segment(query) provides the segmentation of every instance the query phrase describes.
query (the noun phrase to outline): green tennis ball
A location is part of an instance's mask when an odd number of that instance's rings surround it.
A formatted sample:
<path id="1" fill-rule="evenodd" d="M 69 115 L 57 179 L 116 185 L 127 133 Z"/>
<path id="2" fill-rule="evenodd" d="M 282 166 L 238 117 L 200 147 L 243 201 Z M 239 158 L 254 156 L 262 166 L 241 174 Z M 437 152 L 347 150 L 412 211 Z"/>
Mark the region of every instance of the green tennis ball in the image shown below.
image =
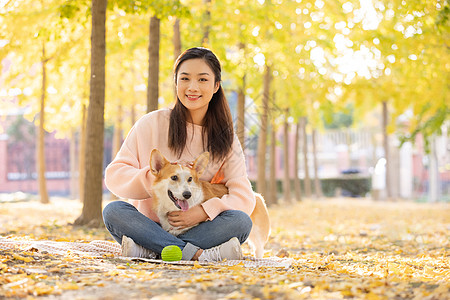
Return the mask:
<path id="1" fill-rule="evenodd" d="M 182 252 L 180 248 L 179 247 L 174 245 L 172 245 L 164 247 L 161 253 L 161 257 L 163 261 L 177 261 L 181 260 L 182 256 Z"/>

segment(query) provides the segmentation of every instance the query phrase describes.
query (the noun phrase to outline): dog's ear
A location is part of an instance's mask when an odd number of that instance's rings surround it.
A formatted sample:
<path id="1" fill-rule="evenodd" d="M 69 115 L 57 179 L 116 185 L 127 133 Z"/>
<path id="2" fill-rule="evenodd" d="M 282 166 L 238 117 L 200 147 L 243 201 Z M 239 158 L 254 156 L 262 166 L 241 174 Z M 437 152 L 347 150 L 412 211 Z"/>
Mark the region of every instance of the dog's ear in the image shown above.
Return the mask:
<path id="1" fill-rule="evenodd" d="M 209 156 L 210 156 L 209 152 L 204 152 L 194 161 L 193 166 L 193 168 L 197 173 L 199 177 L 204 172 L 209 161 Z"/>
<path id="2" fill-rule="evenodd" d="M 160 171 L 168 162 L 165 158 L 160 152 L 159 150 L 155 149 L 153 149 L 151 153 L 150 160 L 150 169 L 152 173 L 152 174 L 156 176 Z"/>

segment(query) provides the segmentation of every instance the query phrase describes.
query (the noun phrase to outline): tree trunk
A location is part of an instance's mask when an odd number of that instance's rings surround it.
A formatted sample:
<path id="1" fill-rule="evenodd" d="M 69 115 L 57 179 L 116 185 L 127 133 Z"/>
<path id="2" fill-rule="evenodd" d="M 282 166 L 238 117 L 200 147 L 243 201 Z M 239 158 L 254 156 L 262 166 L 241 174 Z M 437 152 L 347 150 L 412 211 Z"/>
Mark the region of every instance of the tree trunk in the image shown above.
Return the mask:
<path id="1" fill-rule="evenodd" d="M 76 132 L 74 128 L 72 128 L 70 135 L 70 197 L 71 199 L 75 199 L 79 196 L 78 193 L 77 177 L 76 175 L 77 171 L 77 167 L 76 142 L 77 138 L 76 136 Z"/>
<path id="2" fill-rule="evenodd" d="M 322 197 L 322 193 L 319 176 L 318 175 L 318 166 L 316 141 L 317 135 L 317 130 L 315 129 L 313 129 L 312 136 L 313 155 L 314 175 L 315 173 L 314 182 L 315 190 L 315 194 L 317 198 L 321 198 Z"/>
<path id="3" fill-rule="evenodd" d="M 82 107 L 82 116 L 80 133 L 79 152 L 79 161 L 78 159 L 79 168 L 78 172 L 79 176 L 79 197 L 81 202 L 84 202 L 84 188 L 86 164 L 86 141 L 87 137 L 86 128 L 86 115 L 87 109 L 85 104 L 83 104 Z"/>
<path id="4" fill-rule="evenodd" d="M 348 166 L 349 168 L 353 168 L 352 155 L 352 143 L 351 132 L 350 128 L 346 128 L 345 131 L 345 137 L 347 149 L 347 158 Z"/>
<path id="5" fill-rule="evenodd" d="M 202 46 L 207 47 L 209 44 L 209 36 L 210 30 L 211 24 L 210 26 L 211 20 L 211 0 L 203 0 L 204 5 L 206 8 L 203 24 L 204 24 L 202 42 Z"/>
<path id="6" fill-rule="evenodd" d="M 130 118 L 131 124 L 135 124 L 137 120 L 137 115 L 135 105 L 133 104 L 130 109 L 131 110 L 130 113 Z"/>
<path id="7" fill-rule="evenodd" d="M 246 79 L 246 75 L 244 74 L 241 79 L 241 83 L 238 88 L 237 107 L 237 121 L 236 119 L 237 127 L 236 134 L 237 134 L 239 141 L 244 151 L 245 149 L 245 99 Z M 245 47 L 245 43 L 239 43 L 239 49 L 243 51 L 244 51 Z"/>
<path id="8" fill-rule="evenodd" d="M 181 35 L 180 30 L 180 20 L 177 18 L 176 17 L 173 27 L 173 41 L 172 39 L 174 50 L 174 60 L 175 62 L 181 53 L 182 51 Z"/>
<path id="9" fill-rule="evenodd" d="M 267 200 L 268 205 L 273 205 L 277 203 L 277 190 L 276 167 L 276 131 L 274 122 L 272 122 L 272 127 L 271 125 L 270 130 L 271 140 L 270 145 L 269 176 L 269 180 Z"/>
<path id="10" fill-rule="evenodd" d="M 91 47 L 91 66 L 90 95 L 87 122 L 86 163 L 85 182 L 83 207 L 81 216 L 75 221 L 75 225 L 87 225 L 93 227 L 98 227 L 103 225 L 102 216 L 103 170 L 104 112 L 105 88 L 105 67 L 106 43 L 105 39 L 106 27 L 105 29 L 107 0 L 92 0 L 92 24 Z"/>
<path id="11" fill-rule="evenodd" d="M 173 25 L 173 37 L 172 39 L 174 51 L 174 61 L 175 63 L 179 56 L 182 52 L 181 38 L 180 27 L 180 21 L 177 17 Z M 175 82 L 173 82 L 173 99 L 177 99 L 176 86 Z"/>
<path id="12" fill-rule="evenodd" d="M 45 51 L 45 47 L 43 44 L 42 49 L 42 78 L 41 97 L 39 119 L 39 132 L 38 136 L 37 157 L 37 162 L 38 178 L 39 186 L 40 202 L 46 204 L 50 202 L 49 199 L 45 175 L 46 170 L 45 151 L 45 131 L 44 127 L 45 121 L 45 112 L 46 90 L 47 86 L 46 77 L 46 66 L 47 60 Z"/>
<path id="13" fill-rule="evenodd" d="M 294 148 L 294 180 L 295 200 L 297 201 L 301 201 L 301 196 L 302 198 L 301 191 L 301 187 L 300 180 L 298 175 L 299 173 L 299 161 L 298 157 L 299 149 L 299 143 L 300 125 L 300 121 L 298 121 L 296 125 L 295 135 Z"/>
<path id="14" fill-rule="evenodd" d="M 284 122 L 284 127 L 283 125 L 284 133 L 283 153 L 284 169 L 284 182 L 283 187 L 284 199 L 285 203 L 288 203 L 292 201 L 291 196 L 291 191 L 290 193 L 291 188 L 290 179 L 290 171 L 289 164 L 290 166 L 289 147 L 289 125 L 288 121 L 289 109 L 285 109 Z"/>
<path id="15" fill-rule="evenodd" d="M 267 135 L 268 109 L 270 92 L 270 84 L 271 80 L 270 67 L 266 65 L 266 69 L 264 77 L 264 84 L 262 102 L 262 110 L 261 115 L 260 130 L 258 140 L 258 144 L 257 173 L 257 190 L 260 194 L 264 195 L 266 191 L 266 172 L 265 168 L 266 164 L 266 157 Z"/>
<path id="16" fill-rule="evenodd" d="M 149 45 L 148 49 L 149 55 L 148 85 L 147 94 L 147 113 L 158 109 L 159 87 L 159 59 L 160 37 L 160 19 L 153 15 L 150 20 L 149 41 Z"/>
<path id="17" fill-rule="evenodd" d="M 237 132 L 236 132 L 240 143 L 244 151 L 245 149 L 245 74 L 242 78 L 242 84 L 243 85 L 239 86 L 237 102 Z"/>
<path id="18" fill-rule="evenodd" d="M 386 162 L 386 174 L 385 178 L 386 182 L 386 194 L 388 199 L 391 199 L 392 195 L 392 187 L 390 178 L 391 170 L 390 154 L 389 145 L 389 136 L 387 131 L 387 127 L 389 122 L 388 117 L 389 119 L 388 112 L 387 101 L 383 101 L 382 104 L 382 120 L 383 140 L 383 144 Z"/>
<path id="19" fill-rule="evenodd" d="M 112 157 L 114 158 L 120 149 L 122 141 L 123 131 L 122 125 L 123 119 L 123 109 L 122 105 L 119 105 L 115 121 L 112 148 Z"/>
<path id="20" fill-rule="evenodd" d="M 439 198 L 439 185 L 440 187 L 439 181 L 438 158 L 436 146 L 436 134 L 432 134 L 429 138 L 430 140 L 430 153 L 428 154 L 429 160 L 429 176 L 428 181 L 429 183 L 428 202 L 433 203 L 437 202 Z"/>
<path id="21" fill-rule="evenodd" d="M 123 110 L 122 105 L 119 104 L 117 113 L 114 126 L 113 140 L 112 147 L 112 159 L 116 156 L 120 149 L 122 142 L 123 131 L 122 126 L 123 118 L 122 120 L 123 114 Z M 112 193 L 110 193 L 110 199 L 113 200 L 118 199 L 117 196 Z"/>
<path id="22" fill-rule="evenodd" d="M 309 173 L 308 152 L 307 134 L 306 129 L 307 119 L 306 117 L 302 117 L 301 121 L 302 127 L 302 138 L 303 146 L 304 166 L 304 176 L 305 174 L 304 181 L 304 186 L 305 196 L 307 197 L 311 197 L 311 182 Z"/>

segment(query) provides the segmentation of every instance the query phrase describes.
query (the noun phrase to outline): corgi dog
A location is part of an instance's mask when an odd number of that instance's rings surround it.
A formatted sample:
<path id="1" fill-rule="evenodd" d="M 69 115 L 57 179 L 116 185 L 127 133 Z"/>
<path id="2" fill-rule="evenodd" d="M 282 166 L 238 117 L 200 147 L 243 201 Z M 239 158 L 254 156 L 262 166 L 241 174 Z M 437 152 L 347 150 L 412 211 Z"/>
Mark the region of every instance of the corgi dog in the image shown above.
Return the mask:
<path id="1" fill-rule="evenodd" d="M 217 183 L 216 185 L 206 181 L 199 180 L 209 161 L 209 153 L 205 152 L 198 156 L 194 162 L 189 166 L 169 162 L 157 149 L 153 149 L 151 153 L 150 162 L 150 168 L 151 172 L 155 177 L 152 187 L 152 193 L 154 200 L 154 209 L 160 220 L 162 228 L 175 236 L 179 235 L 193 227 L 183 228 L 178 228 L 174 227 L 169 224 L 167 215 L 169 212 L 178 210 L 185 211 L 192 207 L 196 206 L 213 197 L 221 197 L 228 193 L 228 188 L 223 184 Z M 256 204 L 255 208 L 250 217 L 253 223 L 252 229 L 248 239 L 250 246 L 255 257 L 259 258 L 263 257 L 264 251 L 264 246 L 268 239 L 270 232 L 270 223 L 267 208 L 263 197 L 255 192 Z"/>

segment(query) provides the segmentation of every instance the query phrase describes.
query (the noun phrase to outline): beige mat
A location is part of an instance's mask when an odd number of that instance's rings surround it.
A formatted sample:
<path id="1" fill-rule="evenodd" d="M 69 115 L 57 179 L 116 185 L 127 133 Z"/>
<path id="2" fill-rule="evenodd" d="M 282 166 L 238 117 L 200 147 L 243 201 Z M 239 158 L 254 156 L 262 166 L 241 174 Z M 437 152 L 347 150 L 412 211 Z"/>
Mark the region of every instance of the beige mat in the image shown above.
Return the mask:
<path id="1" fill-rule="evenodd" d="M 12 249 L 27 250 L 35 249 L 41 252 L 47 252 L 53 254 L 59 254 L 63 255 L 69 253 L 73 253 L 81 255 L 94 256 L 102 256 L 106 254 L 111 254 L 115 256 L 121 256 L 121 246 L 117 243 L 101 240 L 96 240 L 84 243 L 82 242 L 67 242 L 43 240 L 31 240 L 23 238 L 8 238 L 0 237 L 0 250 Z"/>
<path id="2" fill-rule="evenodd" d="M 179 261 L 169 262 L 155 259 L 137 258 L 123 258 L 132 261 L 142 261 L 152 263 L 180 265 L 195 266 L 199 265 L 204 266 L 212 265 L 219 266 L 233 266 L 240 265 L 244 267 L 253 268 L 265 267 L 280 268 L 288 268 L 293 264 L 293 259 L 285 258 L 272 257 L 257 259 L 253 257 L 247 256 L 242 260 L 232 260 L 217 262 L 208 262 L 186 261 Z"/>
<path id="3" fill-rule="evenodd" d="M 115 242 L 100 240 L 96 240 L 89 242 L 69 242 L 42 240 L 31 240 L 24 238 L 10 238 L 0 237 L 0 250 L 36 250 L 42 252 L 47 252 L 51 254 L 58 254 L 62 255 L 69 254 L 74 254 L 97 257 L 101 257 L 106 254 L 113 255 L 124 260 L 137 261 L 143 261 L 151 263 L 179 265 L 193 266 L 200 265 L 209 265 L 230 266 L 239 265 L 252 268 L 266 267 L 283 268 L 289 268 L 292 264 L 294 260 L 287 258 L 283 258 L 273 257 L 258 259 L 251 257 L 247 257 L 243 260 L 233 260 L 210 263 L 202 263 L 190 261 L 184 261 L 166 262 L 161 260 L 153 259 L 139 258 L 121 257 L 121 246 Z"/>

